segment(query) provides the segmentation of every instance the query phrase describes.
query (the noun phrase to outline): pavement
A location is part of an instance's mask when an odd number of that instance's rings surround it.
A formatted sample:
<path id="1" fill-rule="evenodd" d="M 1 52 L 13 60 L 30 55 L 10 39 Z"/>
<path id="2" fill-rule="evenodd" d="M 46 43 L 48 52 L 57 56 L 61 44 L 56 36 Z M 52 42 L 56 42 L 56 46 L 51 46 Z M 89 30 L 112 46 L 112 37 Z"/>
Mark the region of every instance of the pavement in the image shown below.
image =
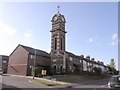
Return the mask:
<path id="1" fill-rule="evenodd" d="M 61 84 L 61 85 L 65 85 L 68 84 L 68 85 L 73 83 L 69 83 L 60 81 L 56 81 L 56 79 L 55 78 L 51 78 L 51 76 L 46 76 L 42 78 L 34 77 L 34 79 L 42 80 L 49 81 L 50 81 Z M 4 74 L 4 76 L 11 76 L 18 77 L 22 77 L 30 79 L 29 81 L 30 83 L 32 79 L 33 81 L 33 77 L 31 76 L 27 76 L 15 75 L 8 74 Z"/>
<path id="2" fill-rule="evenodd" d="M 2 78 L 2 88 L 49 88 L 49 87 L 43 84 L 38 84 L 29 82 L 30 79 L 31 81 L 32 77 L 27 76 L 13 75 L 3 75 Z"/>

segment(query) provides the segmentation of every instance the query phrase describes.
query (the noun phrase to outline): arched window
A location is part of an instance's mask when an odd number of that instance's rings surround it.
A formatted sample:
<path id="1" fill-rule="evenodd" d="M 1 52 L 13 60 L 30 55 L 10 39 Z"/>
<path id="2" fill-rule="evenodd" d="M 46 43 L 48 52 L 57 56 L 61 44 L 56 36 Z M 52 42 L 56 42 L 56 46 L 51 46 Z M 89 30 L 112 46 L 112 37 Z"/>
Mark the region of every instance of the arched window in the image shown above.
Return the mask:
<path id="1" fill-rule="evenodd" d="M 56 66 L 54 64 L 53 69 L 53 73 L 55 76 L 56 72 Z"/>
<path id="2" fill-rule="evenodd" d="M 60 72 L 62 75 L 63 70 L 62 66 L 60 66 Z"/>
<path id="3" fill-rule="evenodd" d="M 56 51 L 57 47 L 57 39 L 56 37 L 54 43 L 55 41 L 55 48 L 54 48 Z"/>
<path id="4" fill-rule="evenodd" d="M 61 50 L 63 50 L 63 39 L 61 37 Z"/>

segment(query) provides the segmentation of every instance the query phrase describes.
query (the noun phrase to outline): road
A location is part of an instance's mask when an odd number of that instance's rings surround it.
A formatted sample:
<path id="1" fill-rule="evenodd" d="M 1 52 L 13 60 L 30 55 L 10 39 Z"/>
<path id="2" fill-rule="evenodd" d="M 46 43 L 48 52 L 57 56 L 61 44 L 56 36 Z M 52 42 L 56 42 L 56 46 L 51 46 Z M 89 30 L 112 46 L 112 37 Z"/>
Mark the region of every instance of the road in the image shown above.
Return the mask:
<path id="1" fill-rule="evenodd" d="M 68 88 L 81 88 L 81 90 L 109 90 L 107 86 L 107 83 L 109 79 L 108 77 L 107 79 L 97 80 L 86 81 L 88 82 L 84 81 L 86 82 L 83 81 L 82 83 L 79 83 L 75 85 L 68 86 Z"/>
<path id="2" fill-rule="evenodd" d="M 75 90 L 73 89 L 77 88 L 75 89 L 79 88 L 79 90 L 108 90 L 107 85 L 107 83 L 109 79 L 98 80 L 86 81 L 88 82 L 84 81 L 82 83 L 72 84 L 67 85 L 63 85 L 52 87 L 46 86 L 42 84 L 33 83 L 29 82 L 30 78 L 14 76 L 4 75 L 6 76 L 2 76 L 2 86 L 4 89 L 2 90 L 9 90 L 8 88 L 13 88 L 11 89 L 10 90 L 26 90 L 28 87 L 28 90 L 45 90 L 49 88 L 53 90 L 53 89 L 57 90 L 61 90 L 61 88 L 64 90 L 73 90 L 71 89 Z"/>
<path id="3" fill-rule="evenodd" d="M 75 90 L 73 89 L 86 90 L 109 90 L 107 86 L 107 84 L 109 80 L 109 78 L 105 79 L 99 80 L 92 80 L 85 82 L 87 81 L 81 81 L 80 83 L 74 84 L 69 85 L 65 87 L 66 86 L 61 87 L 63 86 L 59 87 L 58 85 L 58 89 L 59 88 L 63 87 L 61 88 L 67 88 L 64 90 L 68 89 L 69 90 L 73 90 L 71 89 Z"/>
<path id="4" fill-rule="evenodd" d="M 2 83 L 2 76 L 0 74 L 0 83 Z M 2 84 L 0 84 L 0 90 L 2 89 Z"/>
<path id="5" fill-rule="evenodd" d="M 32 78 L 20 77 L 21 76 L 17 77 L 19 76 L 14 76 L 4 75 L 6 76 L 2 76 L 2 88 L 50 88 L 47 86 L 42 84 L 32 83 L 28 81 Z"/>

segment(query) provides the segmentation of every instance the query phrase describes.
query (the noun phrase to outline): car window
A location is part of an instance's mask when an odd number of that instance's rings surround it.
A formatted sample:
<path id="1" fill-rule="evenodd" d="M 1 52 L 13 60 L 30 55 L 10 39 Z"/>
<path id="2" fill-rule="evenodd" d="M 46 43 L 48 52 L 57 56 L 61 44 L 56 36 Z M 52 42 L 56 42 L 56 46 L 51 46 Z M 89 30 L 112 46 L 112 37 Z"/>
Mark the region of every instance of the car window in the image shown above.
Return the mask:
<path id="1" fill-rule="evenodd" d="M 120 82 L 120 77 L 112 77 L 110 81 L 113 82 Z"/>
<path id="2" fill-rule="evenodd" d="M 120 82 L 120 76 L 113 76 L 112 78 L 111 76 L 110 82 Z"/>
<path id="3" fill-rule="evenodd" d="M 120 82 L 120 77 L 118 77 L 118 81 Z"/>
<path id="4" fill-rule="evenodd" d="M 116 79 L 117 78 L 113 77 L 109 80 L 112 81 L 116 81 Z"/>

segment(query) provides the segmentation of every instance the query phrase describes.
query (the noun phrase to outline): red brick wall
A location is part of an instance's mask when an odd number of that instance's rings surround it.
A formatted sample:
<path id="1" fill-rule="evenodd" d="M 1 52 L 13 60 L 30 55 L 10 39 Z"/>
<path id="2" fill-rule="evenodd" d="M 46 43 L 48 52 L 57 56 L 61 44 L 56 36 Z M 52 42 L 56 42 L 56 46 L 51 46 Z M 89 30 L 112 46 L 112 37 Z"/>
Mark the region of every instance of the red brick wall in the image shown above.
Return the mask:
<path id="1" fill-rule="evenodd" d="M 14 65 L 16 66 L 11 65 L 13 66 L 8 66 L 8 74 L 19 75 L 25 75 L 26 77 L 26 67 L 28 66 L 24 65 Z"/>
<path id="2" fill-rule="evenodd" d="M 28 57 L 28 53 L 23 47 L 19 46 L 18 46 L 12 54 L 10 55 L 8 65 L 8 72 L 6 73 L 10 74 L 21 75 L 26 75 L 27 65 Z"/>

